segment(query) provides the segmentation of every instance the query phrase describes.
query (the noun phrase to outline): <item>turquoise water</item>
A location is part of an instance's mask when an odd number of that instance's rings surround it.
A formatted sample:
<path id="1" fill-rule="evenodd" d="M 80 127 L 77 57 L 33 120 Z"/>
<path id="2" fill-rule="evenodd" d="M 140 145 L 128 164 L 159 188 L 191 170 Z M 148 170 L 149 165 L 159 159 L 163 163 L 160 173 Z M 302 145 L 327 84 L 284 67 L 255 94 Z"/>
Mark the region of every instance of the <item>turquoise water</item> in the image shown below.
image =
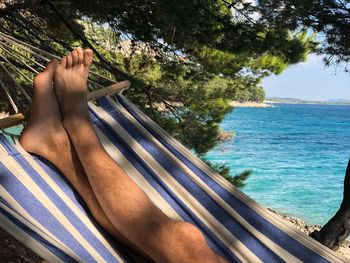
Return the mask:
<path id="1" fill-rule="evenodd" d="M 16 126 L 15 126 L 5 129 L 5 134 L 4 132 L 5 137 L 11 140 L 9 135 L 13 135 L 18 136 L 20 135 L 22 130 L 23 130 L 23 125 L 21 124 Z M 1 130 L 0 133 L 3 133 Z"/>
<path id="2" fill-rule="evenodd" d="M 6 129 L 6 133 L 7 132 L 13 135 L 18 135 L 18 137 L 23 129 L 23 125 L 16 125 L 18 126 L 14 126 Z"/>
<path id="3" fill-rule="evenodd" d="M 226 163 L 231 169 L 232 175 L 241 172 L 245 169 L 252 169 L 253 173 L 242 190 L 260 203 L 283 213 L 299 217 L 310 223 L 326 223 L 337 210 L 342 199 L 343 187 L 343 181 L 348 160 L 350 156 L 350 106 L 328 105 L 298 105 L 276 104 L 274 108 L 237 108 L 225 118 L 221 125 L 223 130 L 235 132 L 235 140 L 222 143 L 206 155 L 207 159 L 219 164 Z"/>

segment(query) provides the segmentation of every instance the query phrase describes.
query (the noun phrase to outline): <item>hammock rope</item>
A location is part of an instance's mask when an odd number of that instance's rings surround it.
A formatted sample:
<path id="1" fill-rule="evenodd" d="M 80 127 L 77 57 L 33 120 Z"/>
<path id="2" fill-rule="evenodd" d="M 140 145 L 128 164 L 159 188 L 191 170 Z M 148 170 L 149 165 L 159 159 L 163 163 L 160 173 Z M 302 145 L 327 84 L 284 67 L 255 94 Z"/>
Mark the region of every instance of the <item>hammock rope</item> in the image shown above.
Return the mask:
<path id="1" fill-rule="evenodd" d="M 16 114 L 17 113 L 19 112 L 18 108 L 16 104 L 12 98 L 9 91 L 5 85 L 0 81 L 0 85 L 1 87 L 4 91 L 6 95 L 7 96 L 10 103 Z"/>
<path id="2" fill-rule="evenodd" d="M 29 57 L 19 52 L 15 49 L 13 48 L 11 49 L 11 46 L 9 44 L 5 44 L 0 42 L 2 44 L 0 44 L 2 48 L 7 50 L 7 52 L 13 52 L 17 54 L 19 56 L 29 61 L 42 68 L 46 68 L 45 67 L 44 65 Z M 9 50 L 10 48 L 11 50 Z"/>
<path id="3" fill-rule="evenodd" d="M 10 51 L 6 48 L 4 46 L 0 41 L 0 44 L 1 48 L 2 48 L 8 52 L 14 52 L 23 58 L 35 64 L 39 67 L 43 69 L 47 67 L 44 65 L 29 57 L 27 57 L 24 55 L 15 50 L 14 49 Z M 17 57 L 13 56 L 15 59 L 21 63 L 22 63 L 34 73 L 37 74 L 39 74 L 39 72 L 32 67 L 30 66 L 22 60 L 21 60 Z M 99 88 L 103 88 L 104 86 L 90 79 L 88 81 L 92 84 Z M 19 73 L 22 75 L 20 72 L 22 71 L 17 72 Z M 30 82 L 31 82 L 30 78 L 29 81 Z M 29 79 L 27 78 L 26 78 L 27 80 Z M 49 59 L 48 61 L 50 61 Z"/>
<path id="4" fill-rule="evenodd" d="M 19 75 L 30 84 L 32 84 L 32 79 L 26 75 L 24 71 L 28 71 L 37 75 L 41 69 L 47 67 L 42 63 L 47 63 L 52 59 L 60 60 L 60 57 L 48 52 L 34 46 L 2 32 L 0 32 L 0 51 L 4 51 L 0 53 L 0 68 L 10 80 L 11 86 L 13 82 L 14 91 L 17 95 L 21 94 L 30 104 L 31 98 L 28 93 L 16 79 L 13 74 Z M 0 86 L 5 93 L 7 98 L 15 113 L 18 113 L 22 107 L 18 107 L 18 96 L 12 96 L 9 87 L 6 87 L 6 84 L 2 82 Z M 112 84 L 116 84 L 116 81 L 93 71 L 90 71 L 91 75 L 102 80 L 107 81 Z M 100 89 L 105 87 L 89 77 L 87 82 L 95 89 Z M 22 69 L 18 69 L 17 63 L 21 65 Z"/>
<path id="5" fill-rule="evenodd" d="M 31 101 L 31 99 L 27 92 L 24 89 L 14 78 L 4 65 L 1 63 L 0 62 L 0 67 L 5 71 L 8 76 L 12 81 L 15 85 L 21 92 L 25 97 L 27 99 L 30 101 Z"/>
<path id="6" fill-rule="evenodd" d="M 33 81 L 32 80 L 20 70 L 10 61 L 5 57 L 1 54 L 0 53 L 0 58 L 2 59 L 10 65 L 14 70 L 18 72 L 18 74 L 19 74 L 29 82 Z"/>
<path id="7" fill-rule="evenodd" d="M 11 57 L 17 61 L 18 63 L 23 64 L 26 68 L 27 66 L 27 69 L 35 74 L 39 74 L 39 71 L 38 71 L 29 65 L 24 61 L 19 58 L 20 57 L 15 56 L 12 52 L 16 53 L 17 52 L 13 49 L 9 50 L 5 45 L 2 45 L 1 41 L 0 44 L 0 48 L 7 52 L 7 54 L 11 54 Z M 30 58 L 28 58 L 24 56 L 24 57 L 26 60 L 30 60 Z"/>
<path id="8" fill-rule="evenodd" d="M 39 57 L 45 61 L 48 62 L 53 58 L 60 60 L 60 57 L 57 56 L 51 53 L 47 52 L 32 45 L 17 39 L 4 33 L 0 32 L 0 40 L 6 40 L 12 43 L 20 46 L 25 50 L 31 54 L 35 56 Z M 112 79 L 93 71 L 90 71 L 90 73 L 100 78 L 113 83 L 117 83 L 116 81 Z"/>
<path id="9" fill-rule="evenodd" d="M 48 62 L 51 60 L 39 53 L 41 53 L 45 54 L 45 52 L 47 56 L 50 56 L 50 54 L 31 45 L 20 40 L 14 38 L 1 32 L 0 33 L 0 39 L 11 43 L 21 47 L 22 49 L 35 56 L 39 57 L 45 61 Z M 33 51 L 35 50 L 39 52 L 37 52 Z"/>

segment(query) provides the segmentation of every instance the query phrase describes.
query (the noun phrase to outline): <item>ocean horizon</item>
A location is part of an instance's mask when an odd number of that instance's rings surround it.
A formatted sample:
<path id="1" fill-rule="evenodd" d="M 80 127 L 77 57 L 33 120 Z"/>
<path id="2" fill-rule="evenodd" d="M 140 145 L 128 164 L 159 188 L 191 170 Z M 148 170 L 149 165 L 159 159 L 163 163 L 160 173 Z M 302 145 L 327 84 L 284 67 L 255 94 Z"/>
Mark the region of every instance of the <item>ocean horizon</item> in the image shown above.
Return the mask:
<path id="1" fill-rule="evenodd" d="M 246 184 L 242 191 L 264 206 L 268 207 L 286 215 L 298 217 L 310 224 L 325 224 L 337 211 L 342 200 L 345 171 L 350 155 L 350 105 L 294 104 L 286 104 L 278 103 L 272 108 L 236 108 L 226 116 L 221 125 L 223 131 L 234 131 L 235 135 L 234 139 L 220 143 L 206 155 L 206 159 L 216 164 L 225 164 L 230 167 L 232 177 L 249 168 L 254 173 L 247 179 Z"/>

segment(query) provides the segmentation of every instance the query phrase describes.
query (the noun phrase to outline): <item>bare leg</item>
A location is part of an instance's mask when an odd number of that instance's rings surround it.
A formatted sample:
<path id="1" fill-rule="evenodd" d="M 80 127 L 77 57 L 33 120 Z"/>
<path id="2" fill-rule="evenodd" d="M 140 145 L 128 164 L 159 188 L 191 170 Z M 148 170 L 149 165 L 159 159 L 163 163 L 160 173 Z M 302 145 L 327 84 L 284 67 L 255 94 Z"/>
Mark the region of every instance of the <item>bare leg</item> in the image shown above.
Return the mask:
<path id="1" fill-rule="evenodd" d="M 203 236 L 197 228 L 190 224 L 169 219 L 163 212 L 153 205 L 145 194 L 124 172 L 110 157 L 105 151 L 99 141 L 94 131 L 88 115 L 87 102 L 87 78 L 90 65 L 92 61 L 92 50 L 85 50 L 82 57 L 74 53 L 63 58 L 57 67 L 54 80 L 56 93 L 63 115 L 63 124 L 73 144 L 93 190 L 98 200 L 110 221 L 124 236 L 157 262 L 203 262 L 203 258 L 207 262 L 224 262 L 224 260 L 210 249 Z"/>
<path id="2" fill-rule="evenodd" d="M 41 156 L 47 159 L 55 165 L 67 178 L 82 197 L 87 204 L 92 214 L 99 224 L 111 234 L 130 245 L 120 234 L 110 222 L 98 202 L 93 192 L 78 158 L 75 151 L 63 126 L 58 104 L 55 96 L 52 84 L 57 62 L 51 61 L 44 71 L 34 78 L 34 96 L 31 111 L 30 118 L 20 138 L 20 142 L 23 148 L 27 151 Z"/>

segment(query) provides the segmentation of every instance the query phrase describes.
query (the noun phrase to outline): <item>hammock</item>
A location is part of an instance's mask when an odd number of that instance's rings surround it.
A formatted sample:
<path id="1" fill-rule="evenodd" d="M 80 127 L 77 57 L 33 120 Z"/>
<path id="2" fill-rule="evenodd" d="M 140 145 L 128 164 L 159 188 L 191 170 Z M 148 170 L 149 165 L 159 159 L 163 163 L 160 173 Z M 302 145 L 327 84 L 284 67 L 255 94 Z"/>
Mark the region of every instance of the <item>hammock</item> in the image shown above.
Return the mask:
<path id="1" fill-rule="evenodd" d="M 123 97 L 121 94 L 113 97 L 107 96 L 99 99 L 99 107 L 90 102 L 90 114 L 96 131 L 105 149 L 124 170 L 145 192 L 154 203 L 170 217 L 190 222 L 200 228 L 212 248 L 233 262 L 348 262 L 343 258 L 304 234 L 287 226 L 276 216 L 246 196 L 207 166 Z M 127 251 L 104 234 L 91 217 L 75 192 L 54 167 L 42 158 L 27 154 L 17 142 L 13 145 L 1 135 L 0 140 L 0 216 L 1 226 L 49 262 L 131 262 L 135 260 Z"/>
<path id="2" fill-rule="evenodd" d="M 202 232 L 211 247 L 231 262 L 349 262 L 342 257 L 301 232 L 288 226 L 276 215 L 264 208 L 248 197 L 211 169 L 132 104 L 119 91 L 119 94 L 100 97 L 97 104 L 89 102 L 89 111 L 97 134 L 105 149 L 110 155 L 150 198 L 152 202 L 171 218 L 187 221 L 197 226 Z M 50 262 L 142 262 L 142 260 L 109 236 L 99 227 L 89 213 L 84 203 L 72 187 L 52 164 L 40 157 L 28 154 L 14 137 L 14 143 L 0 133 L 0 226 L 43 258 Z M 128 86 L 126 82 L 112 86 L 114 92 Z M 9 117 L 0 127 L 9 126 L 14 121 Z M 111 92 L 111 88 L 97 92 L 99 96 Z"/>

